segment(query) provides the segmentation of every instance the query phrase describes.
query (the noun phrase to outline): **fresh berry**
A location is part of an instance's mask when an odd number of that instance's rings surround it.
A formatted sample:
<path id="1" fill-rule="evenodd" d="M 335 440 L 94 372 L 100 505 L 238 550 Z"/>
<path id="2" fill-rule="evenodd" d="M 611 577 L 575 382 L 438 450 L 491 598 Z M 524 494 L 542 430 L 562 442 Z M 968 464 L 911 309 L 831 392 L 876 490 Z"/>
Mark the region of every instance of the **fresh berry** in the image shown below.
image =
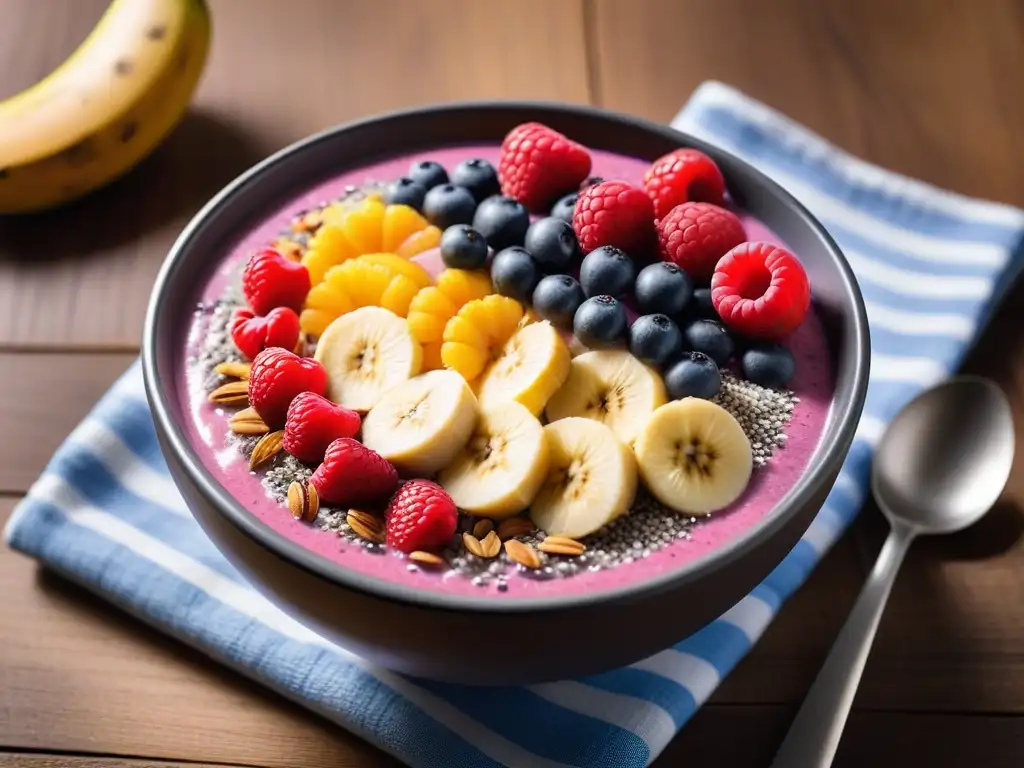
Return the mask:
<path id="1" fill-rule="evenodd" d="M 700 287 L 694 289 L 692 298 L 687 307 L 686 313 L 689 318 L 694 319 L 703 319 L 720 320 L 712 302 L 710 287 Z"/>
<path id="2" fill-rule="evenodd" d="M 316 360 L 297 356 L 292 351 L 278 347 L 270 347 L 259 353 L 252 362 L 248 387 L 249 403 L 271 429 L 280 429 L 285 423 L 288 409 L 293 399 L 300 393 L 308 391 L 323 395 L 327 385 L 327 375 L 323 366 Z"/>
<path id="3" fill-rule="evenodd" d="M 458 519 L 458 510 L 453 500 L 442 487 L 432 481 L 417 479 L 404 483 L 393 496 L 386 512 L 386 541 L 389 546 L 405 553 L 442 548 L 448 544 L 455 533 Z"/>
<path id="4" fill-rule="evenodd" d="M 285 451 L 301 461 L 311 464 L 316 464 L 322 461 L 328 447 L 338 438 L 352 438 L 356 436 L 361 425 L 361 417 L 357 412 L 335 403 L 314 392 L 303 392 L 295 397 L 288 408 L 282 444 Z"/>
<path id="5" fill-rule="evenodd" d="M 491 280 L 497 293 L 515 299 L 521 303 L 529 303 L 541 276 L 540 270 L 528 251 L 518 245 L 499 251 L 494 257 L 491 264 Z"/>
<path id="6" fill-rule="evenodd" d="M 654 240 L 654 216 L 651 201 L 640 189 L 620 181 L 605 181 L 581 191 L 578 196 L 573 218 L 573 226 L 583 252 L 588 253 L 602 246 L 614 246 L 633 254 L 643 253 Z"/>
<path id="7" fill-rule="evenodd" d="M 789 349 L 782 344 L 769 342 L 764 344 L 753 345 L 745 350 L 741 359 L 741 365 L 744 377 L 751 382 L 768 388 L 781 389 L 787 385 L 795 373 L 795 360 Z"/>
<path id="8" fill-rule="evenodd" d="M 510 197 L 495 195 L 484 200 L 478 207 L 472 221 L 472 227 L 485 236 L 490 247 L 496 251 L 515 245 L 522 245 L 530 223 L 529 214 L 522 204 Z"/>
<path id="9" fill-rule="evenodd" d="M 697 351 L 686 353 L 678 360 L 668 367 L 664 375 L 664 380 L 669 396 L 673 399 L 681 399 L 687 397 L 694 397 L 709 399 L 717 395 L 721 387 L 721 375 L 717 364 L 705 354 Z"/>
<path id="10" fill-rule="evenodd" d="M 323 461 L 312 474 L 310 482 L 316 489 L 321 501 L 340 506 L 384 501 L 393 493 L 398 483 L 397 470 L 385 459 L 353 438 L 343 437 L 332 442 L 326 450 Z"/>
<path id="11" fill-rule="evenodd" d="M 388 186 L 385 195 L 385 202 L 389 205 L 406 205 L 413 208 L 417 211 L 422 212 L 424 199 L 428 189 L 418 182 L 408 177 L 401 177 Z"/>
<path id="12" fill-rule="evenodd" d="M 253 360 L 263 349 L 270 347 L 282 347 L 289 350 L 294 350 L 298 341 L 300 331 L 299 316 L 289 307 L 277 307 L 264 317 L 257 317 L 249 309 L 237 308 L 234 313 L 231 328 L 232 338 L 236 346 L 249 360 Z"/>
<path id="13" fill-rule="evenodd" d="M 582 190 L 595 185 L 601 183 L 606 180 L 602 177 L 598 176 L 588 176 L 580 185 L 578 190 Z"/>
<path id="14" fill-rule="evenodd" d="M 621 345 L 626 339 L 628 321 L 624 306 L 614 296 L 602 295 L 587 299 L 581 304 L 574 317 L 573 331 L 578 341 L 586 347 L 592 349 L 608 348 Z"/>
<path id="15" fill-rule="evenodd" d="M 657 225 L 658 246 L 661 259 L 671 262 L 685 270 L 698 283 L 707 284 L 710 280 L 718 260 L 730 250 L 746 240 L 746 233 L 738 217 L 729 211 L 711 203 L 683 203 L 672 209 Z"/>
<path id="16" fill-rule="evenodd" d="M 467 188 L 471 192 L 476 200 L 480 202 L 486 198 L 499 193 L 500 186 L 495 168 L 488 161 L 478 158 L 472 158 L 459 163 L 453 170 L 451 176 L 451 183 Z"/>
<path id="17" fill-rule="evenodd" d="M 721 324 L 712 320 L 699 319 L 692 322 L 683 329 L 683 333 L 686 345 L 691 350 L 701 352 L 708 356 L 720 366 L 724 365 L 731 358 L 735 351 L 735 344 L 728 332 Z"/>
<path id="18" fill-rule="evenodd" d="M 532 223 L 526 233 L 524 244 L 535 260 L 544 270 L 554 273 L 565 271 L 581 254 L 576 236 L 570 224 L 558 218 L 546 217 Z"/>
<path id="19" fill-rule="evenodd" d="M 646 314 L 658 313 L 676 317 L 688 306 L 693 293 L 693 284 L 688 274 L 674 264 L 666 262 L 656 262 L 643 268 L 638 275 L 635 283 L 634 294 L 640 311 Z"/>
<path id="20" fill-rule="evenodd" d="M 546 210 L 556 198 L 575 189 L 590 172 L 592 160 L 584 147 L 550 128 L 539 123 L 533 122 L 520 125 L 508 132 L 502 143 L 498 171 L 503 193 L 518 200 L 529 210 Z"/>
<path id="21" fill-rule="evenodd" d="M 574 192 L 560 198 L 553 206 L 549 216 L 560 219 L 572 224 L 573 217 L 578 194 Z"/>
<path id="22" fill-rule="evenodd" d="M 424 198 L 423 213 L 431 223 L 443 230 L 457 224 L 469 224 L 473 219 L 476 208 L 476 201 L 468 189 L 448 183 L 437 186 L 429 190 Z"/>
<path id="23" fill-rule="evenodd" d="M 243 294 L 255 315 L 267 315 L 272 310 L 278 307 L 288 307 L 297 313 L 301 310 L 311 286 L 309 273 L 306 267 L 299 263 L 286 259 L 277 250 L 265 249 L 252 254 L 243 270 L 241 278 Z"/>
<path id="24" fill-rule="evenodd" d="M 486 239 L 478 232 L 470 226 L 465 224 L 458 224 L 448 228 L 443 234 L 440 243 L 440 251 L 442 260 L 446 267 L 458 269 L 477 269 L 482 267 L 486 264 L 488 252 L 488 245 Z"/>
<path id="25" fill-rule="evenodd" d="M 728 327 L 745 336 L 755 338 L 777 340 L 794 331 L 802 322 L 810 306 L 810 287 L 806 273 L 797 258 L 787 250 L 768 243 L 742 243 L 728 253 L 718 263 L 711 283 L 712 301 L 718 314 Z"/>
<path id="26" fill-rule="evenodd" d="M 656 160 L 644 175 L 644 189 L 653 202 L 656 217 L 660 219 L 675 207 L 686 202 L 708 202 L 719 206 L 724 202 L 725 182 L 720 170 L 711 158 L 696 149 L 680 149 L 669 153 Z"/>
<path id="27" fill-rule="evenodd" d="M 563 330 L 571 331 L 575 314 L 586 297 L 578 281 L 568 275 L 559 274 L 543 277 L 533 292 L 532 301 L 533 308 L 541 318 L 550 322 L 555 326 Z"/>
<path id="28" fill-rule="evenodd" d="M 638 317 L 629 330 L 629 349 L 633 356 L 650 365 L 660 369 L 668 362 L 679 355 L 683 347 L 683 336 L 677 324 L 665 314 L 649 314 Z"/>
<path id="29" fill-rule="evenodd" d="M 428 190 L 440 185 L 447 183 L 449 180 L 448 175 L 443 166 L 436 162 L 430 160 L 414 162 L 411 166 L 407 176 Z"/>
<path id="30" fill-rule="evenodd" d="M 621 297 L 633 288 L 636 278 L 635 266 L 631 258 L 622 250 L 613 246 L 602 246 L 590 252 L 583 260 L 580 270 L 580 282 L 587 297 L 592 297 L 604 294 L 616 297 Z"/>

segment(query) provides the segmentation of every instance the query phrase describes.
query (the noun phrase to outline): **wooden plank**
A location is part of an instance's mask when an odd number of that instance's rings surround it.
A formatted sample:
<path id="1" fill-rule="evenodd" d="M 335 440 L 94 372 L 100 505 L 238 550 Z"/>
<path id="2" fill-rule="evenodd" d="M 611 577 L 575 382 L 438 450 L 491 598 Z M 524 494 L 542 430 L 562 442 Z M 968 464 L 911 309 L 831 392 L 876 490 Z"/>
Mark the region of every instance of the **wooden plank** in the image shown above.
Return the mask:
<path id="1" fill-rule="evenodd" d="M 0 766 L 7 768 L 243 768 L 239 766 L 229 766 L 222 764 L 173 762 L 159 760 L 107 757 L 92 757 L 88 756 L 14 752 L 0 752 Z"/>
<path id="2" fill-rule="evenodd" d="M 580 3 L 539 0 L 490 4 L 466 0 L 355 0 L 340 5 L 330 0 L 246 0 L 211 0 L 214 40 L 208 67 L 189 115 L 162 148 L 125 179 L 75 205 L 39 216 L 0 221 L 0 347 L 79 347 L 136 348 L 151 284 L 171 242 L 189 217 L 221 186 L 265 155 L 312 132 L 365 115 L 428 102 L 478 98 L 526 97 L 583 102 L 588 100 Z M 24 85 L 61 60 L 86 33 L 105 5 L 103 1 L 15 0 L 0 6 L 0 63 L 0 93 Z M 60 34 L 43 34 L 51 23 Z"/>

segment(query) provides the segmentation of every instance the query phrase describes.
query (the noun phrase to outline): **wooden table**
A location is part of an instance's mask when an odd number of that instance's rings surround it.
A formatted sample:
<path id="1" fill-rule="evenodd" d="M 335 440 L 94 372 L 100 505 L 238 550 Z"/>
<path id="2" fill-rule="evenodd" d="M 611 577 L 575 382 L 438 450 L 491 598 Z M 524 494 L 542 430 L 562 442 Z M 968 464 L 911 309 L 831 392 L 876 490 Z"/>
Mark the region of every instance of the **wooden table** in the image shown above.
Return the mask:
<path id="1" fill-rule="evenodd" d="M 216 42 L 191 114 L 161 149 L 126 179 L 72 208 L 28 220 L 0 222 L 0 520 L 5 519 L 68 431 L 136 354 L 149 287 L 173 237 L 208 195 L 254 161 L 296 139 L 338 122 L 392 108 L 463 98 L 526 97 L 595 104 L 663 121 L 671 117 L 696 85 L 709 77 L 731 82 L 865 158 L 958 191 L 1024 206 L 1024 102 L 1018 76 L 1024 69 L 1024 4 L 1019 0 L 775 0 L 521 0 L 515 3 L 484 0 L 211 0 Z M 164 765 L 181 762 L 258 766 L 378 766 L 392 763 L 374 748 L 155 632 L 19 556 L 2 550 L 0 564 L 0 763 L 22 767 Z M 970 532 L 916 545 L 893 593 L 837 764 L 844 766 L 903 765 L 912 736 L 921 763 L 933 766 L 1019 766 L 1024 747 L 1024 474 L 1018 473 L 1000 506 Z M 757 647 L 669 748 L 657 765 L 765 766 L 846 614 L 885 531 L 879 515 L 871 511 L 861 519 L 785 609 Z M 3 0 L 0 4 L 0 98 L 30 84 L 62 59 L 84 36 L 102 11 L 104 0 Z M 968 365 L 1003 382 L 1024 422 L 1023 289 L 1016 291 Z"/>

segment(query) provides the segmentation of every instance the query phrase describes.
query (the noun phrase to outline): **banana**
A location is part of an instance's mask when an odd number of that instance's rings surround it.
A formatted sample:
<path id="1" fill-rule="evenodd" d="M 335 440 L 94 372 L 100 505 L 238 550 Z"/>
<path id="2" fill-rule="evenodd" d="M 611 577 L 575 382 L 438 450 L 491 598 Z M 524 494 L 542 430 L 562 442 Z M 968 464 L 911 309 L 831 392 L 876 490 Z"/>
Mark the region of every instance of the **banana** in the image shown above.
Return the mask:
<path id="1" fill-rule="evenodd" d="M 556 329 L 546 321 L 529 323 L 516 331 L 503 346 L 498 357 L 483 373 L 477 389 L 481 406 L 486 409 L 503 402 L 516 401 L 527 407 L 532 414 L 539 415 L 550 398 L 565 382 L 570 372 L 570 355 L 567 345 Z"/>
<path id="2" fill-rule="evenodd" d="M 477 516 L 499 519 L 513 515 L 528 507 L 547 475 L 549 454 L 544 429 L 539 421 L 526 407 L 515 401 L 508 401 L 482 412 L 472 436 L 451 464 L 440 473 L 438 480 L 459 507 Z"/>
<path id="3" fill-rule="evenodd" d="M 602 350 L 582 353 L 572 359 L 568 379 L 549 401 L 546 411 L 547 421 L 554 422 L 567 417 L 579 416 L 597 420 L 611 427 L 622 442 L 631 445 L 651 414 L 666 402 L 667 396 L 662 378 L 655 370 L 644 364 L 625 350 Z"/>
<path id="4" fill-rule="evenodd" d="M 422 349 L 410 332 L 407 321 L 380 307 L 366 306 L 340 316 L 328 325 L 319 339 L 314 356 L 326 369 L 328 382 L 327 397 L 337 403 L 361 412 L 369 412 L 387 391 L 419 373 L 422 361 Z"/>
<path id="5" fill-rule="evenodd" d="M 550 454 L 548 475 L 531 505 L 531 516 L 535 524 L 548 534 L 579 538 L 589 535 L 629 510 L 635 498 L 638 476 L 636 461 L 631 450 L 617 438 L 611 428 L 595 420 L 579 417 L 570 417 L 548 424 L 544 429 Z"/>
<path id="6" fill-rule="evenodd" d="M 210 42 L 210 20 L 205 0 L 114 0 L 88 38 L 60 67 L 36 85 L 0 103 L 0 213 L 16 213 L 40 210 L 77 198 L 120 177 L 150 153 L 182 118 L 204 67 Z"/>
<path id="7" fill-rule="evenodd" d="M 752 453 L 749 441 L 738 422 L 728 411 L 709 401 L 696 398 L 686 398 L 664 405 L 655 411 L 636 440 L 634 447 L 640 473 L 649 491 L 664 505 L 684 514 L 704 515 L 726 507 L 737 499 L 748 485 L 752 470 Z"/>
<path id="8" fill-rule="evenodd" d="M 470 387 L 460 375 L 452 371 L 436 370 L 421 374 L 388 390 L 366 416 L 362 425 L 362 442 L 393 464 L 403 473 L 416 476 L 428 476 L 449 465 L 466 443 L 477 421 L 477 403 Z"/>

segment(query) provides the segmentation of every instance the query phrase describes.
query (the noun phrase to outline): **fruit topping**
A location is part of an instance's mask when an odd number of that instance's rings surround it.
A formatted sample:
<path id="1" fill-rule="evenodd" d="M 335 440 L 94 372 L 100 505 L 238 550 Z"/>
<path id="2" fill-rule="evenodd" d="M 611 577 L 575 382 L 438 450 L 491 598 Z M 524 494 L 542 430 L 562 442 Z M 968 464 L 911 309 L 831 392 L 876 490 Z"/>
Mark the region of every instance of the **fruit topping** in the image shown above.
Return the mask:
<path id="1" fill-rule="evenodd" d="M 441 355 L 445 365 L 461 374 L 466 380 L 472 382 L 480 375 L 491 360 L 496 358 L 504 344 L 518 329 L 524 311 L 522 305 L 513 299 L 498 295 L 492 295 L 472 300 L 456 310 L 443 326 L 441 332 L 443 340 Z"/>
<path id="2" fill-rule="evenodd" d="M 561 219 L 572 225 L 576 202 L 578 198 L 578 193 L 574 192 L 560 198 L 552 207 L 550 213 L 550 217 Z"/>
<path id="3" fill-rule="evenodd" d="M 288 408 L 282 444 L 285 451 L 300 460 L 309 464 L 316 464 L 322 461 L 329 445 L 339 438 L 354 438 L 360 430 L 361 419 L 357 412 L 337 404 L 314 392 L 303 392 L 295 397 Z"/>
<path id="4" fill-rule="evenodd" d="M 476 201 L 480 202 L 486 198 L 500 193 L 500 186 L 496 170 L 488 161 L 478 158 L 470 158 L 459 163 L 453 170 L 451 176 L 451 182 L 456 185 L 464 187 L 472 193 Z"/>
<path id="5" fill-rule="evenodd" d="M 257 317 L 249 309 L 239 308 L 234 311 L 231 327 L 231 336 L 236 346 L 249 360 L 253 360 L 266 347 L 282 347 L 289 350 L 294 350 L 297 344 L 300 332 L 299 319 L 294 310 L 288 307 L 277 307 L 269 312 L 265 317 Z"/>
<path id="6" fill-rule="evenodd" d="M 711 291 L 710 287 L 699 287 L 694 289 L 692 298 L 687 307 L 686 314 L 693 319 L 709 319 L 718 320 L 720 319 L 714 307 L 711 297 Z"/>
<path id="7" fill-rule="evenodd" d="M 449 268 L 464 269 L 479 269 L 486 265 L 488 253 L 488 245 L 486 239 L 478 232 L 470 226 L 465 224 L 459 224 L 448 228 L 443 234 L 440 243 L 440 252 L 443 263 Z"/>
<path id="8" fill-rule="evenodd" d="M 657 262 L 644 267 L 638 274 L 634 288 L 635 299 L 641 312 L 647 314 L 664 314 L 674 318 L 678 317 L 689 304 L 694 291 L 692 281 L 689 275 L 675 264 L 667 262 Z"/>
<path id="9" fill-rule="evenodd" d="M 415 162 L 411 165 L 407 176 L 424 187 L 428 190 L 441 185 L 448 183 L 449 179 L 448 175 L 444 167 L 435 161 L 426 160 Z"/>
<path id="10" fill-rule="evenodd" d="M 305 266 L 285 258 L 277 250 L 265 249 L 252 254 L 243 269 L 241 279 L 243 295 L 255 315 L 268 315 L 274 308 L 287 307 L 296 312 L 300 311 L 310 289 L 310 275 Z"/>
<path id="11" fill-rule="evenodd" d="M 327 376 L 326 396 L 336 403 L 360 412 L 367 412 L 378 402 L 385 392 L 420 372 L 423 350 L 410 331 L 408 322 L 388 310 L 373 306 L 364 306 L 341 316 L 330 324 L 319 339 L 314 358 L 322 364 Z"/>
<path id="12" fill-rule="evenodd" d="M 362 437 L 364 444 L 381 455 L 407 476 L 430 476 L 449 464 L 466 442 L 477 421 L 477 401 L 465 380 L 454 371 L 434 370 L 414 377 L 387 390 L 363 421 Z"/>
<path id="13" fill-rule="evenodd" d="M 496 251 L 515 245 L 522 245 L 530 222 L 529 215 L 525 207 L 519 202 L 511 197 L 497 195 L 484 199 L 477 208 L 472 221 L 473 228 L 483 234 L 491 248 Z"/>
<path id="14" fill-rule="evenodd" d="M 532 306 L 539 316 L 564 331 L 571 331 L 575 314 L 586 297 L 580 284 L 576 279 L 564 274 L 544 276 L 538 283 L 532 297 Z"/>
<path id="15" fill-rule="evenodd" d="M 427 480 L 417 479 L 403 483 L 391 500 L 385 514 L 386 522 L 386 541 L 388 545 L 404 553 L 439 549 L 447 545 L 456 532 L 458 517 L 458 510 L 452 498 L 438 484 Z"/>
<path id="16" fill-rule="evenodd" d="M 396 251 L 397 255 L 407 258 L 411 258 L 422 252 L 435 248 L 439 245 L 440 240 L 442 233 L 438 227 L 431 225 L 422 230 L 411 235 L 401 244 Z"/>
<path id="17" fill-rule="evenodd" d="M 810 304 L 810 288 L 805 271 L 795 256 L 786 250 L 769 243 L 742 243 L 725 255 L 716 267 L 711 286 L 713 304 L 718 314 L 729 328 L 745 336 L 761 339 L 776 340 L 788 335 L 802 323 Z"/>
<path id="18" fill-rule="evenodd" d="M 578 197 L 573 218 L 573 226 L 583 252 L 588 253 L 601 246 L 614 246 L 634 255 L 644 252 L 654 241 L 654 216 L 651 201 L 642 190 L 620 181 L 605 181 L 581 191 Z"/>
<path id="19" fill-rule="evenodd" d="M 769 342 L 750 346 L 744 352 L 741 359 L 741 365 L 744 377 L 751 382 L 768 388 L 781 389 L 787 385 L 795 373 L 795 360 L 789 349 L 778 343 Z"/>
<path id="20" fill-rule="evenodd" d="M 327 387 L 327 374 L 323 366 L 313 359 L 300 357 L 289 350 L 278 347 L 270 347 L 259 353 L 253 360 L 248 383 L 248 394 L 250 405 L 271 429 L 278 429 L 284 426 L 288 409 L 293 399 L 302 392 L 311 392 L 323 395 Z"/>
<path id="21" fill-rule="evenodd" d="M 683 336 L 677 324 L 665 314 L 649 314 L 638 317 L 629 330 L 629 349 L 633 356 L 645 363 L 660 369 L 680 354 L 683 346 Z"/>
<path id="22" fill-rule="evenodd" d="M 601 246 L 588 253 L 581 264 L 580 273 L 580 282 L 587 297 L 592 297 L 604 294 L 619 298 L 632 290 L 636 279 L 636 270 L 633 260 L 620 248 L 613 246 Z"/>
<path id="23" fill-rule="evenodd" d="M 725 365 L 733 355 L 735 351 L 735 344 L 728 332 L 720 323 L 713 320 L 698 319 L 685 326 L 683 333 L 686 347 L 691 350 L 700 352 L 711 358 L 719 366 Z"/>
<path id="24" fill-rule="evenodd" d="M 541 321 L 521 326 L 497 351 L 497 357 L 484 371 L 477 387 L 477 391 L 481 407 L 486 409 L 511 400 L 521 403 L 534 414 L 540 414 L 552 395 L 560 389 L 568 377 L 571 357 L 565 341 L 556 329 L 549 323 Z"/>
<path id="25" fill-rule="evenodd" d="M 666 368 L 664 375 L 664 381 L 669 395 L 673 400 L 691 397 L 710 399 L 719 393 L 722 381 L 720 371 L 714 360 L 701 352 L 692 351 L 687 353 Z"/>
<path id="26" fill-rule="evenodd" d="M 563 536 L 576 539 L 589 535 L 628 511 L 634 500 L 637 486 L 637 465 L 632 451 L 618 439 L 608 426 L 590 419 L 574 417 L 550 423 L 544 429 L 549 451 L 549 471 L 531 506 L 531 519 L 550 536 Z"/>
<path id="27" fill-rule="evenodd" d="M 499 251 L 494 257 L 491 264 L 491 279 L 497 293 L 514 299 L 522 303 L 529 302 L 542 274 L 541 269 L 528 251 L 520 246 L 512 246 Z"/>
<path id="28" fill-rule="evenodd" d="M 409 177 L 401 177 L 388 186 L 384 199 L 388 205 L 403 205 L 408 206 L 418 211 L 422 211 L 423 202 L 427 191 L 426 187 Z"/>
<path id="29" fill-rule="evenodd" d="M 381 227 L 381 246 L 374 250 L 394 253 L 410 238 L 429 227 L 428 221 L 420 214 L 416 208 L 406 205 L 387 205 L 384 209 Z M 373 250 L 367 249 L 361 253 L 373 253 Z"/>
<path id="30" fill-rule="evenodd" d="M 683 148 L 668 153 L 655 161 L 644 176 L 644 189 L 653 202 L 655 215 L 659 219 L 667 215 L 670 210 L 683 203 L 694 201 L 720 205 L 724 202 L 725 182 L 720 170 L 711 158 L 696 149 Z"/>
<path id="31" fill-rule="evenodd" d="M 489 295 L 492 291 L 490 280 L 486 272 L 454 269 L 446 269 L 438 276 L 436 287 L 423 288 L 412 300 L 407 317 L 413 336 L 423 345 L 423 370 L 433 370 L 443 367 L 441 348 L 445 325 L 463 305 L 470 301 Z"/>
<path id="32" fill-rule="evenodd" d="M 482 411 L 475 428 L 467 443 L 451 463 L 442 471 L 437 479 L 460 508 L 476 516 L 500 519 L 519 513 L 531 504 L 547 474 L 549 453 L 543 427 L 537 418 L 518 402 L 510 401 Z"/>
<path id="33" fill-rule="evenodd" d="M 398 483 L 398 475 L 394 467 L 377 453 L 352 438 L 339 438 L 331 443 L 325 453 L 323 461 L 312 474 L 310 482 L 316 490 L 321 502 L 342 506 L 364 503 L 383 502 L 393 493 Z"/>
<path id="34" fill-rule="evenodd" d="M 468 189 L 448 183 L 430 189 L 426 194 L 423 205 L 423 212 L 429 222 L 443 230 L 457 224 L 468 224 L 472 222 L 477 205 L 473 195 Z"/>
<path id="35" fill-rule="evenodd" d="M 573 322 L 573 332 L 577 339 L 587 348 L 598 349 L 613 347 L 624 343 L 627 335 L 628 319 L 624 306 L 616 298 L 606 295 L 600 295 L 588 299 L 581 304 L 575 315 Z"/>
<path id="36" fill-rule="evenodd" d="M 524 246 L 541 268 L 550 273 L 564 272 L 582 256 L 576 236 L 570 224 L 560 218 L 548 217 L 537 220 L 529 226 L 524 241 Z"/>
<path id="37" fill-rule="evenodd" d="M 572 359 L 568 378 L 564 386 L 551 398 L 545 411 L 548 421 L 554 422 L 571 417 L 581 417 L 598 421 L 610 427 L 622 443 L 631 444 L 653 411 L 667 401 L 665 388 L 661 378 L 655 371 L 624 350 L 604 350 L 583 353 Z"/>
<path id="38" fill-rule="evenodd" d="M 708 203 L 684 203 L 670 210 L 657 224 L 658 247 L 661 259 L 675 264 L 686 271 L 695 281 L 706 285 L 710 280 L 717 263 L 728 251 L 746 240 L 746 234 L 739 218 L 730 211 Z"/>
<path id="39" fill-rule="evenodd" d="M 503 193 L 517 200 L 530 210 L 547 210 L 556 198 L 577 188 L 581 181 L 590 173 L 591 157 L 584 147 L 545 125 L 531 121 L 515 127 L 505 137 L 501 147 L 498 172 Z"/>
<path id="40" fill-rule="evenodd" d="M 723 508 L 734 502 L 747 487 L 753 467 L 751 446 L 739 423 L 729 412 L 708 400 L 690 397 L 663 405 L 654 412 L 638 436 L 634 448 L 640 474 L 648 489 L 662 504 L 684 514 L 703 515 Z"/>

